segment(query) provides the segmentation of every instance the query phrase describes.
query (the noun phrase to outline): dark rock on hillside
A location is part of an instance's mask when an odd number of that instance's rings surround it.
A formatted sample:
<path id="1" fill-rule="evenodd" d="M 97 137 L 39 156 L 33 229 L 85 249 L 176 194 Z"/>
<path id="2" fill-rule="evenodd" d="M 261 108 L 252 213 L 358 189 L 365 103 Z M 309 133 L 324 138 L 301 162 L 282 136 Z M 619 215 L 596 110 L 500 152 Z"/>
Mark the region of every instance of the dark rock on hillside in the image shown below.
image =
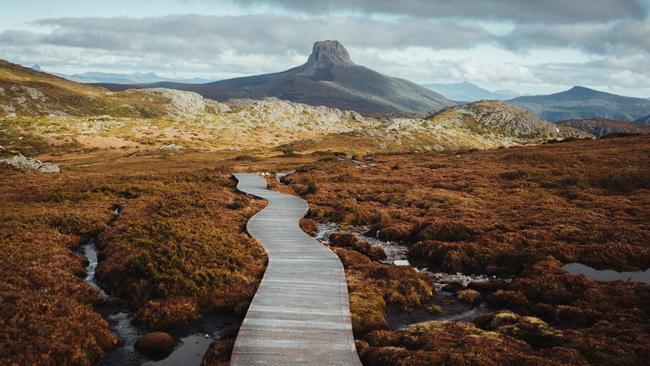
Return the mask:
<path id="1" fill-rule="evenodd" d="M 611 135 L 631 134 L 650 133 L 650 126 L 648 126 L 637 123 L 625 121 L 620 121 L 604 119 L 575 119 L 556 122 L 559 125 L 566 126 L 592 134 L 599 138 Z"/>
<path id="2" fill-rule="evenodd" d="M 526 108 L 549 121 L 556 121 L 572 119 L 588 119 L 593 118 L 634 121 L 650 114 L 650 100 L 646 99 L 621 96 L 598 91 L 583 87 L 576 86 L 570 90 L 555 94 L 519 97 L 509 100 L 510 103 Z"/>
<path id="3" fill-rule="evenodd" d="M 271 97 L 314 105 L 321 105 L 360 112 L 367 115 L 374 114 L 392 114 L 406 116 L 431 113 L 456 103 L 433 91 L 406 80 L 384 75 L 354 63 L 343 45 L 337 41 L 319 41 L 314 44 L 312 53 L 306 64 L 281 72 L 226 80 L 200 85 L 173 83 L 163 83 L 143 85 L 126 85 L 100 84 L 112 90 L 121 90 L 134 87 L 162 87 L 194 91 L 208 98 L 219 100 L 238 98 L 260 99 L 266 97 Z"/>

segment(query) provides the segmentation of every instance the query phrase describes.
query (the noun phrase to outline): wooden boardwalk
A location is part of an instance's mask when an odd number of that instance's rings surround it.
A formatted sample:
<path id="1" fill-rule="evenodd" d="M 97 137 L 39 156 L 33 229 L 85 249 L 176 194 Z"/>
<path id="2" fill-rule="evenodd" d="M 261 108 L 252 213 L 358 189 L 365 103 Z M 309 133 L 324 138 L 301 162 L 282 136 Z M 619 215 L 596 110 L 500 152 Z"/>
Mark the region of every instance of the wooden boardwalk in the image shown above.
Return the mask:
<path id="1" fill-rule="evenodd" d="M 231 359 L 232 366 L 255 365 L 361 365 L 356 352 L 351 326 L 347 285 L 343 267 L 338 257 L 313 238 L 307 235 L 299 228 L 298 221 L 307 211 L 307 203 L 298 197 L 268 190 L 264 179 L 255 174 L 236 174 L 239 190 L 269 200 L 268 206 L 249 220 L 247 227 L 249 234 L 260 241 L 268 253 L 269 261 L 265 274 L 238 333 Z"/>

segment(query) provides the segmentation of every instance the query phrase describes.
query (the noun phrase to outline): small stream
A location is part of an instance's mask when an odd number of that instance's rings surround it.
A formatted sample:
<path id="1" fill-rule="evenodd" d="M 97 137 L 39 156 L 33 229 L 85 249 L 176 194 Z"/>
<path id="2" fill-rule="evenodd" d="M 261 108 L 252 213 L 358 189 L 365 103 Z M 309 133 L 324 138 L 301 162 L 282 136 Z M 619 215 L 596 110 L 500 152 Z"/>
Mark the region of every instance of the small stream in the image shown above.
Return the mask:
<path id="1" fill-rule="evenodd" d="M 99 291 L 103 299 L 107 297 L 107 295 L 105 292 L 95 281 L 95 277 L 96 269 L 98 265 L 98 259 L 97 250 L 95 244 L 95 239 L 94 237 L 85 244 L 80 247 L 82 253 L 86 258 L 88 262 L 86 269 L 86 276 L 84 279 L 87 283 Z"/>
<path id="2" fill-rule="evenodd" d="M 179 365 L 201 365 L 204 356 L 212 342 L 219 339 L 225 332 L 238 329 L 241 323 L 241 318 L 230 315 L 213 313 L 204 315 L 190 326 L 170 332 L 177 340 L 177 344 L 173 352 L 165 359 L 158 361 L 151 361 L 135 350 L 134 345 L 139 338 L 149 331 L 136 326 L 130 320 L 131 309 L 126 306 L 117 307 L 111 305 L 107 302 L 96 306 L 95 310 L 111 325 L 111 329 L 118 335 L 119 344 L 102 359 L 98 364 L 104 366 L 119 366 L 154 365 L 166 366 Z M 97 237 L 93 237 L 80 247 L 80 252 L 87 258 L 86 274 L 85 281 L 100 292 L 104 299 L 110 299 L 110 294 L 101 287 L 95 280 L 95 276 L 98 263 L 98 255 L 95 243 Z M 114 223 L 119 217 L 121 210 L 120 205 L 114 205 L 111 209 L 114 212 L 109 224 Z"/>
<path id="3" fill-rule="evenodd" d="M 497 278 L 480 275 L 465 275 L 460 273 L 452 274 L 441 272 L 433 272 L 425 268 L 413 267 L 416 271 L 430 275 L 434 283 L 437 294 L 427 303 L 408 311 L 389 310 L 386 315 L 387 322 L 391 329 L 403 329 L 419 323 L 435 320 L 442 321 L 459 321 L 472 322 L 478 315 L 491 311 L 484 302 L 474 307 L 456 301 L 454 294 L 441 290 L 446 284 L 459 283 L 466 287 L 470 282 L 478 282 L 491 280 Z M 334 223 L 319 224 L 316 239 L 322 243 L 327 243 L 330 235 L 334 233 L 349 233 L 354 235 L 359 239 L 365 241 L 374 246 L 381 247 L 386 252 L 387 258 L 381 262 L 385 264 L 391 264 L 399 266 L 410 266 L 408 259 L 408 248 L 395 242 L 389 241 L 384 241 L 365 235 L 367 228 L 361 227 L 349 229 L 344 229 Z M 433 305 L 442 308 L 442 312 L 438 314 L 432 313 L 427 308 Z"/>

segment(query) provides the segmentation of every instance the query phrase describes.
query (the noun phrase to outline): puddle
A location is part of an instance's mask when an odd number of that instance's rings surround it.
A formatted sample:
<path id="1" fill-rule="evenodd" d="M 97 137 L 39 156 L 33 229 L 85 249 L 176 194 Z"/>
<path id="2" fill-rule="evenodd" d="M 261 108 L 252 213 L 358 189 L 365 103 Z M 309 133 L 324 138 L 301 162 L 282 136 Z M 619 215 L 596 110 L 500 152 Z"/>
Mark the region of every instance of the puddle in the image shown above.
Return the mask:
<path id="1" fill-rule="evenodd" d="M 438 293 L 427 306 L 434 305 L 440 306 L 444 311 L 439 314 L 433 314 L 426 309 L 426 306 L 421 306 L 409 311 L 403 311 L 389 310 L 386 315 L 387 322 L 390 329 L 395 329 L 399 330 L 408 328 L 415 325 L 431 321 L 448 321 L 471 322 L 479 315 L 493 311 L 484 303 L 475 307 L 471 307 L 454 301 L 451 296 L 440 296 Z"/>
<path id="2" fill-rule="evenodd" d="M 623 272 L 619 272 L 612 270 L 597 270 L 591 267 L 578 263 L 569 263 L 562 267 L 568 272 L 573 275 L 584 275 L 592 279 L 600 281 L 615 281 L 620 280 L 625 281 L 629 280 L 635 282 L 639 282 L 650 285 L 650 269 L 643 271 Z"/>
<path id="3" fill-rule="evenodd" d="M 136 351 L 134 347 L 137 340 L 148 332 L 133 325 L 130 320 L 127 312 L 123 312 L 107 316 L 113 330 L 118 334 L 120 341 L 118 347 L 111 351 L 107 355 L 99 364 L 105 366 L 118 366 L 153 365 L 157 366 L 174 365 L 200 366 L 204 356 L 212 342 L 219 339 L 227 331 L 238 329 L 242 320 L 233 316 L 217 314 L 206 314 L 191 326 L 172 333 L 178 341 L 174 350 L 167 358 L 157 361 L 152 361 Z"/>
<path id="4" fill-rule="evenodd" d="M 159 361 L 153 361 L 144 363 L 144 365 L 154 366 L 176 366 L 174 365 L 200 366 L 204 356 L 212 342 L 221 338 L 226 331 L 237 330 L 241 323 L 241 319 L 231 316 L 213 314 L 204 316 L 192 327 L 186 331 L 186 335 L 181 337 L 175 349 L 169 357 Z"/>
<path id="5" fill-rule="evenodd" d="M 204 356 L 213 340 L 211 336 L 198 334 L 188 336 L 181 339 L 179 348 L 168 357 L 163 360 L 155 362 L 147 362 L 143 365 L 171 365 L 169 366 L 178 365 L 200 365 Z"/>
<path id="6" fill-rule="evenodd" d="M 111 326 L 112 330 L 117 334 L 120 342 L 116 348 L 108 352 L 105 358 L 100 361 L 99 365 L 106 366 L 120 365 L 131 366 L 140 365 L 149 359 L 137 352 L 134 348 L 134 343 L 143 335 L 147 332 L 134 326 L 131 322 L 127 311 L 121 311 L 115 314 L 109 314 L 104 316 Z"/>

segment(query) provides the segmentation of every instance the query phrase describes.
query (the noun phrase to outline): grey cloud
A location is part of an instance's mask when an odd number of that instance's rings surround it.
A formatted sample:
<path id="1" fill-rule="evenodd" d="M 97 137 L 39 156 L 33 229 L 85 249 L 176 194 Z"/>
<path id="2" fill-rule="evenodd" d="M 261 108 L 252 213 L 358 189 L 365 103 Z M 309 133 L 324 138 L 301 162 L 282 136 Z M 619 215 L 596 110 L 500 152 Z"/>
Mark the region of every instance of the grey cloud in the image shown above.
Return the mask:
<path id="1" fill-rule="evenodd" d="M 263 54 L 270 55 L 307 54 L 314 40 L 337 39 L 349 47 L 387 49 L 398 49 L 410 46 L 418 46 L 436 49 L 469 49 L 476 45 L 495 44 L 511 50 L 522 51 L 541 48 L 569 48 L 580 49 L 592 54 L 615 55 L 637 52 L 650 53 L 650 22 L 632 19 L 608 23 L 589 23 L 548 25 L 530 24 L 517 25 L 507 34 L 495 35 L 480 26 L 458 22 L 408 18 L 396 21 L 374 19 L 354 16 L 302 17 L 272 14 L 261 14 L 237 16 L 210 16 L 191 14 L 144 18 L 61 18 L 40 20 L 39 25 L 55 27 L 49 34 L 8 31 L 0 34 L 0 44 L 28 44 L 39 43 L 52 45 L 121 51 L 148 52 L 203 58 L 226 51 L 242 54 Z"/>
<path id="2" fill-rule="evenodd" d="M 399 56 L 381 58 L 386 51 L 413 46 L 431 49 L 469 49 L 475 46 L 490 44 L 518 51 L 546 48 L 574 48 L 584 50 L 597 60 L 587 64 L 551 64 L 543 66 L 497 65 L 484 70 L 495 80 L 529 81 L 531 85 L 542 80 L 562 84 L 568 81 L 596 86 L 601 84 L 626 85 L 639 89 L 650 77 L 650 23 L 644 20 L 628 19 L 605 23 L 558 24 L 551 25 L 519 24 L 506 34 L 495 35 L 480 26 L 461 21 L 428 19 L 411 17 L 388 20 L 382 18 L 357 16 L 312 16 L 306 17 L 272 14 L 260 14 L 237 16 L 210 16 L 189 14 L 142 18 L 61 18 L 40 20 L 37 24 L 48 31 L 0 31 L 0 53 L 3 57 L 29 64 L 76 65 L 89 69 L 100 67 L 104 69 L 166 71 L 184 70 L 227 77 L 282 70 L 304 61 L 314 41 L 324 39 L 337 39 L 359 55 L 374 53 L 378 56 L 364 58 L 366 64 L 384 72 L 418 80 L 430 80 L 437 75 L 452 73 L 461 77 L 472 76 L 458 62 L 424 64 Z M 629 55 L 636 56 L 630 62 Z"/>
<path id="3" fill-rule="evenodd" d="M 648 12 L 647 0 L 484 0 L 324 0 L 238 0 L 233 2 L 237 4 L 253 5 L 264 4 L 283 7 L 290 10 L 316 14 L 327 14 L 345 11 L 354 11 L 369 14 L 380 14 L 403 15 L 415 17 L 438 18 L 451 17 L 467 19 L 506 20 L 517 22 L 559 23 L 566 22 L 596 22 L 611 21 L 624 18 L 633 18 L 642 19 L 646 17 Z"/>
<path id="4" fill-rule="evenodd" d="M 620 64 L 611 60 L 597 60 L 585 63 L 553 63 L 538 65 L 531 69 L 536 76 L 548 83 L 558 85 L 572 86 L 578 84 L 603 90 L 608 90 L 616 92 L 635 89 L 649 92 L 650 78 L 647 67 L 649 59 L 637 58 Z"/>
<path id="5" fill-rule="evenodd" d="M 208 16 L 191 14 L 141 18 L 61 18 L 40 20 L 35 24 L 49 30 L 45 32 L 17 31 L 0 32 L 0 54 L 17 61 L 22 60 L 28 64 L 37 63 L 63 66 L 74 63 L 107 66 L 113 63 L 114 68 L 144 70 L 178 69 L 193 70 L 215 70 L 225 77 L 281 70 L 304 62 L 315 40 L 336 38 L 352 49 L 390 49 L 417 46 L 439 49 L 467 48 L 490 41 L 491 35 L 481 27 L 445 22 L 434 22 L 422 19 L 405 24 L 355 17 L 318 17 L 304 18 L 270 14 L 235 16 Z M 444 33 L 445 37 L 431 36 Z"/>
<path id="6" fill-rule="evenodd" d="M 37 43 L 41 41 L 41 36 L 33 32 L 27 31 L 22 31 L 8 30 L 0 33 L 0 44 L 26 45 Z"/>
<path id="7" fill-rule="evenodd" d="M 175 15 L 162 17 L 137 19 L 133 18 L 69 18 L 47 19 L 39 21 L 39 25 L 55 27 L 52 32 L 39 36 L 33 35 L 40 43 L 64 46 L 167 53 L 205 55 L 231 50 L 244 54 L 284 54 L 288 52 L 307 53 L 314 40 L 335 38 L 352 47 L 401 48 L 411 46 L 420 46 L 438 49 L 468 48 L 492 40 L 492 36 L 482 27 L 448 22 L 434 22 L 424 19 L 400 23 L 356 17 L 303 18 L 269 14 L 238 16 Z M 12 39 L 3 33 L 0 37 L 0 42 L 8 42 Z"/>
<path id="8" fill-rule="evenodd" d="M 611 54 L 631 52 L 643 52 L 650 53 L 650 22 L 634 20 L 625 20 L 609 24 L 578 24 L 549 26 L 535 25 L 522 25 L 515 27 L 513 31 L 500 39 L 500 43 L 506 48 L 518 50 L 527 50 L 532 48 L 555 47 L 561 48 L 566 47 L 581 49 L 590 53 L 603 54 Z"/>

